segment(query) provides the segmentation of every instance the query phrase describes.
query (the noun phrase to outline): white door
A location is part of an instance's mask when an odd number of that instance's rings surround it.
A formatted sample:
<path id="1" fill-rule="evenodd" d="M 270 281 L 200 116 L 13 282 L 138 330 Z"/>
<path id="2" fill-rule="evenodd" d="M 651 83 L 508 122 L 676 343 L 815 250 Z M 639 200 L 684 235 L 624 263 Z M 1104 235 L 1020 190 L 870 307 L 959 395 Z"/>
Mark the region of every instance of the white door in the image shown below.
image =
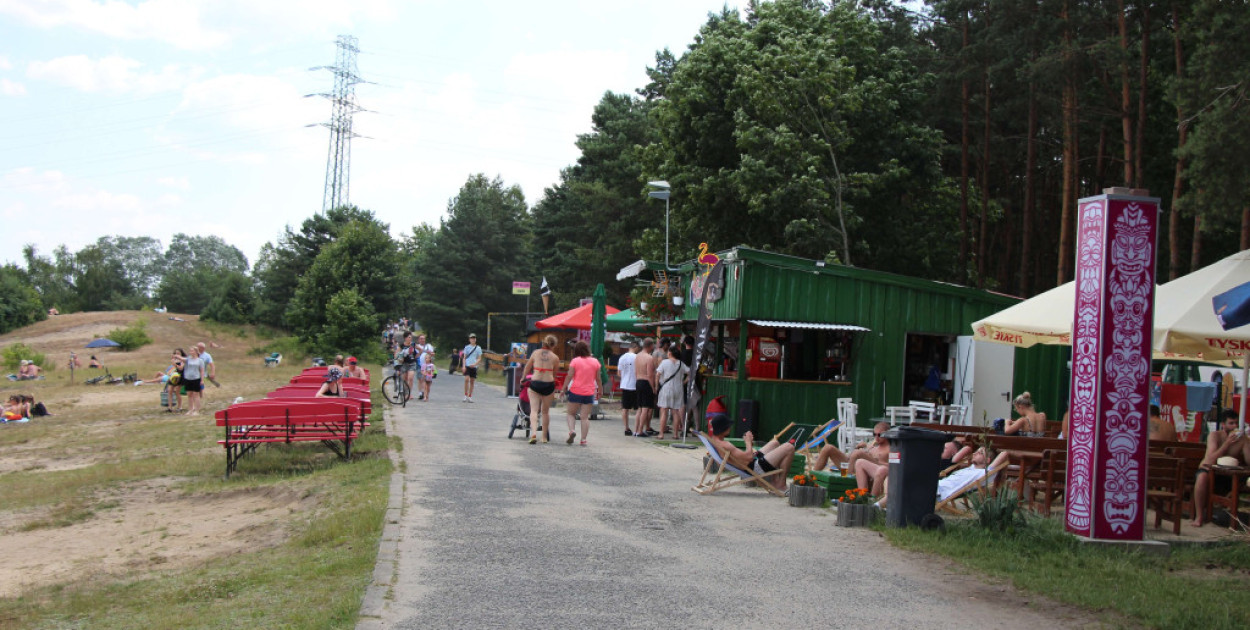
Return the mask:
<path id="1" fill-rule="evenodd" d="M 995 418 L 1010 418 L 1014 369 L 1014 346 L 977 341 L 970 336 L 959 336 L 955 342 L 954 404 L 968 405 L 970 424 L 981 427 L 991 424 Z"/>

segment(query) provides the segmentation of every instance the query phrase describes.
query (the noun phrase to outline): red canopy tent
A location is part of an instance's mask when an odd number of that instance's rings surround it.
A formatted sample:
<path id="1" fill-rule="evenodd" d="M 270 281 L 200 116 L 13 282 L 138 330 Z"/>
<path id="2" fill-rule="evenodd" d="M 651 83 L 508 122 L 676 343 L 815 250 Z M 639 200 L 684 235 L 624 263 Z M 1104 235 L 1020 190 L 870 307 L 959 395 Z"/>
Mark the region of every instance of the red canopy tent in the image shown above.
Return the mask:
<path id="1" fill-rule="evenodd" d="M 591 326 L 593 304 L 586 305 L 537 321 L 534 326 L 539 329 L 568 329 L 589 330 Z M 619 313 L 619 309 L 605 305 L 607 315 Z"/>

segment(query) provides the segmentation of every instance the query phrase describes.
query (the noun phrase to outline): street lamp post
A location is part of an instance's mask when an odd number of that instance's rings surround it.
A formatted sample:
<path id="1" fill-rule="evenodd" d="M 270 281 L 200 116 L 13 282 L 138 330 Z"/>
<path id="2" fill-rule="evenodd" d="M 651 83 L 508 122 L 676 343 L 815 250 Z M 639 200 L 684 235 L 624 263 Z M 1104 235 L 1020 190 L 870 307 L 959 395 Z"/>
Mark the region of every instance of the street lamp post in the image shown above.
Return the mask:
<path id="1" fill-rule="evenodd" d="M 663 199 L 665 202 L 666 213 L 665 232 L 665 269 L 669 270 L 669 201 L 671 194 L 671 186 L 667 181 L 661 180 L 648 182 L 648 186 L 659 189 L 648 192 L 648 196 L 652 198 Z"/>

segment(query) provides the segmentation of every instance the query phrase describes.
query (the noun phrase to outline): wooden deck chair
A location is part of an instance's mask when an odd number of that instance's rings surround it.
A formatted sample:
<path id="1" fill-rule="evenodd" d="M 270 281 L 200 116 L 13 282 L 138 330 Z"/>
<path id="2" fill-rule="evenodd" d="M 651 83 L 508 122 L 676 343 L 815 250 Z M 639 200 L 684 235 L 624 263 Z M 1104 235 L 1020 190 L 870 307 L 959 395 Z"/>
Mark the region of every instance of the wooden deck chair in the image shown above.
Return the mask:
<path id="1" fill-rule="evenodd" d="M 786 494 L 772 485 L 770 478 L 779 475 L 785 475 L 787 471 L 778 469 L 762 475 L 752 470 L 743 470 L 728 464 L 724 457 L 704 433 L 696 431 L 695 435 L 700 439 L 707 450 L 709 457 L 698 484 L 691 488 L 698 494 L 707 495 L 729 487 L 754 481 L 758 487 L 776 496 L 782 497 Z"/>
<path id="2" fill-rule="evenodd" d="M 955 514 L 962 514 L 970 509 L 967 499 L 967 494 L 971 491 L 979 488 L 985 490 L 994 482 L 998 474 L 1007 467 L 1008 462 L 1004 461 L 995 466 L 991 466 L 982 477 L 970 481 L 957 489 L 946 498 L 938 501 L 935 506 L 935 512 L 942 510 Z M 966 507 L 962 510 L 955 507 L 955 501 L 963 499 Z"/>
<path id="3" fill-rule="evenodd" d="M 807 472 L 811 472 L 813 464 L 819 453 L 819 450 L 823 448 L 831 434 L 841 426 L 841 421 L 835 418 L 817 428 L 809 439 L 796 448 L 796 457 L 801 456 L 805 459 Z"/>

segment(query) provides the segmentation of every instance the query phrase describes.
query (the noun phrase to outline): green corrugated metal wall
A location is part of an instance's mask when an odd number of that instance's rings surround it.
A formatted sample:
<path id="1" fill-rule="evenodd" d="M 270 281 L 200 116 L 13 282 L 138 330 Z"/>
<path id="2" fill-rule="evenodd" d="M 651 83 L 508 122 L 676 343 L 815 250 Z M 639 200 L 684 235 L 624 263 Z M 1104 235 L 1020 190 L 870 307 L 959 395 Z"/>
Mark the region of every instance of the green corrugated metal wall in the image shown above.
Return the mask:
<path id="1" fill-rule="evenodd" d="M 958 336 L 970 334 L 971 323 L 1018 302 L 1013 298 L 961 287 L 859 269 L 832 266 L 820 268 L 810 261 L 738 248 L 735 260 L 727 265 L 724 298 L 713 306 L 713 319 L 760 319 L 840 323 L 864 326 L 872 330 L 857 337 L 850 386 L 836 386 L 818 383 L 736 382 L 729 379 L 709 379 L 708 398 L 724 394 L 732 412 L 738 399 L 765 397 L 761 407 L 761 433 L 771 435 L 791 421 L 818 425 L 836 414 L 836 397 L 852 397 L 860 406 L 860 420 L 884 416 L 884 406 L 904 404 L 902 389 L 906 334 L 917 333 Z M 1066 405 L 1066 366 L 1066 348 L 1045 347 L 1018 351 L 1015 378 L 1017 391 L 1031 390 L 1052 419 L 1060 418 Z M 697 309 L 690 308 L 686 317 L 697 318 Z"/>

